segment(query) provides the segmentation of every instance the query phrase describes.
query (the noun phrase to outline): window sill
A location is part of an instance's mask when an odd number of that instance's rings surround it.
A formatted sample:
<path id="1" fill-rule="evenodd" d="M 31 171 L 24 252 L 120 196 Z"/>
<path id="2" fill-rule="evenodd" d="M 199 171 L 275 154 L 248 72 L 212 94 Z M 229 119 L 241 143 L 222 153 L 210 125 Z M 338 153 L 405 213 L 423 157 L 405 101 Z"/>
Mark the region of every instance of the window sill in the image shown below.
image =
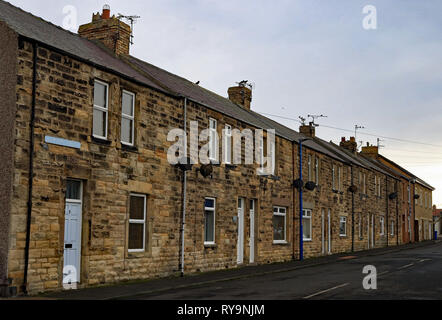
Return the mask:
<path id="1" fill-rule="evenodd" d="M 121 150 L 125 151 L 138 153 L 138 148 L 135 146 L 128 145 L 121 143 Z"/>
<path id="2" fill-rule="evenodd" d="M 314 240 L 310 239 L 303 239 L 303 242 L 311 242 Z"/>
<path id="3" fill-rule="evenodd" d="M 290 244 L 286 241 L 273 241 L 273 245 L 287 245 Z"/>
<path id="4" fill-rule="evenodd" d="M 109 146 L 111 143 L 111 141 L 109 140 L 103 139 L 105 138 L 101 138 L 94 136 L 91 137 L 92 142 L 97 144 Z"/>
<path id="5" fill-rule="evenodd" d="M 217 244 L 213 243 L 204 243 L 204 247 L 207 248 L 217 248 Z"/>
<path id="6" fill-rule="evenodd" d="M 340 238 L 347 238 L 347 235 L 339 235 Z"/>

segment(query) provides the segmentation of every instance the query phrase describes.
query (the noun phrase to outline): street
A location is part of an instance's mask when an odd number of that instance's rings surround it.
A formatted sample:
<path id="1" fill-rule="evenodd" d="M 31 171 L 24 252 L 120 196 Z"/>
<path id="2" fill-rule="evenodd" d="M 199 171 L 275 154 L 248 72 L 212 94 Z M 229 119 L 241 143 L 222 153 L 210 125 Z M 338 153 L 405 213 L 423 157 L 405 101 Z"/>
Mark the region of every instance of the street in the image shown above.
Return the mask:
<path id="1" fill-rule="evenodd" d="M 220 282 L 213 284 L 189 288 L 175 289 L 159 293 L 141 294 L 135 294 L 121 299 L 154 300 L 288 300 L 298 299 L 302 300 L 313 299 L 379 299 L 383 300 L 396 299 L 442 299 L 442 242 L 430 245 L 376 256 L 367 256 L 356 259 L 352 259 L 350 255 L 342 261 L 290 271 L 265 275 L 243 279 Z M 365 290 L 362 283 L 367 274 L 361 273 L 365 265 L 373 265 L 377 270 L 377 290 Z"/>

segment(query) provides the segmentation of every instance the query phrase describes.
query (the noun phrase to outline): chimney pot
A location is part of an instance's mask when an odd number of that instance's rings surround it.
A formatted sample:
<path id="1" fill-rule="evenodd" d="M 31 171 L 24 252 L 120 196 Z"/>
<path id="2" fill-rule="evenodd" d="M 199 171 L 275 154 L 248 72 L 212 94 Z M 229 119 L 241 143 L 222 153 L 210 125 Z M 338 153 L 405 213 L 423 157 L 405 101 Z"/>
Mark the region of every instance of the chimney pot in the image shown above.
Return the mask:
<path id="1" fill-rule="evenodd" d="M 310 137 L 315 137 L 315 127 L 311 124 L 309 125 L 301 125 L 299 129 L 299 131 L 300 133 Z"/>
<path id="2" fill-rule="evenodd" d="M 343 137 L 341 141 L 340 146 L 345 149 L 349 150 L 349 151 L 354 153 L 357 152 L 357 144 L 354 138 L 349 138 L 351 139 L 347 141 L 345 137 Z"/>
<path id="3" fill-rule="evenodd" d="M 106 4 L 106 5 L 103 6 L 102 19 L 110 19 L 110 6 Z"/>

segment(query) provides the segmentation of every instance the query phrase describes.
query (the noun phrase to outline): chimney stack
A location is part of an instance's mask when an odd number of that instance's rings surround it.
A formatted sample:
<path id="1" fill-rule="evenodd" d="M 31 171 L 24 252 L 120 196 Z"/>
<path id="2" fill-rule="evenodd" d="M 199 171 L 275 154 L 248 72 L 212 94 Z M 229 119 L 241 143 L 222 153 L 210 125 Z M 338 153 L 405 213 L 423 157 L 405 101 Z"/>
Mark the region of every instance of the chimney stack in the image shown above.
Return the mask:
<path id="1" fill-rule="evenodd" d="M 251 108 L 252 96 L 252 92 L 251 87 L 248 83 L 248 81 L 242 81 L 237 85 L 239 86 L 231 87 L 228 90 L 229 101 L 230 100 L 234 103 L 239 105 L 246 109 L 250 110 Z"/>
<path id="2" fill-rule="evenodd" d="M 361 153 L 368 156 L 375 158 L 377 158 L 378 154 L 378 146 L 369 145 L 368 141 L 367 144 L 367 146 L 363 147 Z"/>
<path id="3" fill-rule="evenodd" d="M 350 137 L 349 141 L 348 139 L 347 141 L 345 137 L 342 137 L 340 144 L 341 147 L 353 153 L 356 153 L 358 148 L 357 147 L 357 143 L 355 137 Z"/>
<path id="4" fill-rule="evenodd" d="M 306 125 L 304 124 L 299 127 L 299 132 L 304 135 L 307 136 L 311 137 L 315 137 L 315 127 L 312 122 L 308 125 Z"/>
<path id="5" fill-rule="evenodd" d="M 115 15 L 111 16 L 110 6 L 106 4 L 103 8 L 102 14 L 98 13 L 92 15 L 92 22 L 80 26 L 78 32 L 79 35 L 90 40 L 97 40 L 103 43 L 108 48 L 118 55 L 122 54 L 127 55 L 129 54 L 130 43 L 131 39 L 131 27 L 117 18 L 116 19 Z"/>

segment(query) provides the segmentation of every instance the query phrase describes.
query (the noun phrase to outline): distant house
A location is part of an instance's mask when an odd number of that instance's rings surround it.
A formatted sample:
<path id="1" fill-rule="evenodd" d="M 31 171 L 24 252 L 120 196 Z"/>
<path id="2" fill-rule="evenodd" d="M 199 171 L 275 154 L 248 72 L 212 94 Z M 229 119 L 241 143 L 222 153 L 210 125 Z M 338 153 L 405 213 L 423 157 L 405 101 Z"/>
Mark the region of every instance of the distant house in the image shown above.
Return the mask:
<path id="1" fill-rule="evenodd" d="M 442 209 L 437 209 L 436 206 L 433 206 L 433 213 L 434 229 L 437 233 L 438 239 L 441 239 L 442 237 Z"/>

